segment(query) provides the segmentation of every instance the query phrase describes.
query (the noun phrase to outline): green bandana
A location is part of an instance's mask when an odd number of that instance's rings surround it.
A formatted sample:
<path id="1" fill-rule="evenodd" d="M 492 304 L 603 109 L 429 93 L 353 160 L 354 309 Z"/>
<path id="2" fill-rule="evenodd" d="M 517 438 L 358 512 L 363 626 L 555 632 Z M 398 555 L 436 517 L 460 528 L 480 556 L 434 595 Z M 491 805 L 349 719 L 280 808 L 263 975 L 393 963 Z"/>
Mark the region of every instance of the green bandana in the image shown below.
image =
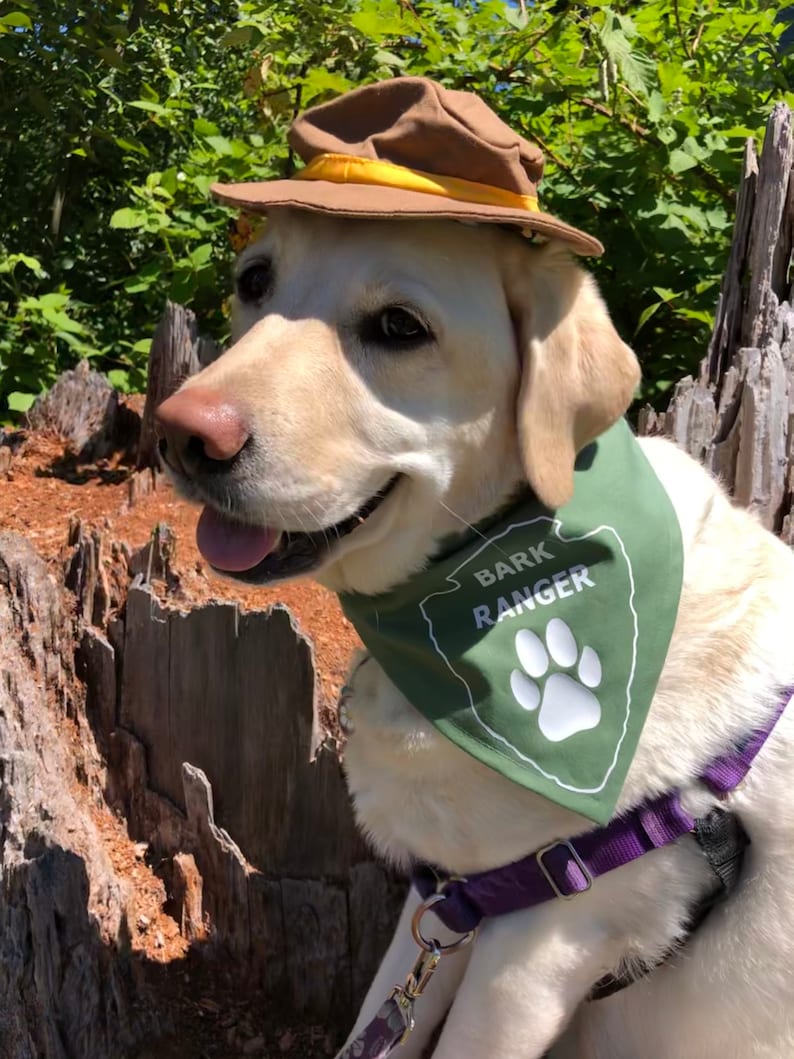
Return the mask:
<path id="1" fill-rule="evenodd" d="M 442 733 L 462 749 L 506 777 L 601 824 L 611 817 L 639 738 L 667 652 L 679 602 L 683 562 L 679 525 L 668 497 L 627 425 L 622 420 L 581 453 L 576 465 L 574 499 L 554 514 L 529 495 L 434 561 L 429 567 L 389 592 L 377 596 L 341 595 L 342 608 L 370 652 L 409 701 Z"/>

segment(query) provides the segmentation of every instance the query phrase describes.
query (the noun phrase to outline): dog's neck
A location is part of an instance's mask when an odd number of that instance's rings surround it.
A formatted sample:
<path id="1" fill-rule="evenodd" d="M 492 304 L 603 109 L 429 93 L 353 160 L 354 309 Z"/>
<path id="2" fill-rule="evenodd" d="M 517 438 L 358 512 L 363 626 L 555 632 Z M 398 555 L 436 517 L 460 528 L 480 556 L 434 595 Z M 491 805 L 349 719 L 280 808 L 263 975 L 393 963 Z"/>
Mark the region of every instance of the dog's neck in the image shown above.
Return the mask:
<path id="1" fill-rule="evenodd" d="M 579 455 L 573 501 L 553 513 L 528 492 L 494 520 L 456 538 L 424 570 L 390 592 L 377 595 L 342 594 L 342 609 L 391 680 L 443 735 L 503 776 L 601 824 L 610 819 L 637 745 L 666 656 L 678 606 L 682 574 L 681 534 L 671 502 L 626 424 L 620 421 Z"/>

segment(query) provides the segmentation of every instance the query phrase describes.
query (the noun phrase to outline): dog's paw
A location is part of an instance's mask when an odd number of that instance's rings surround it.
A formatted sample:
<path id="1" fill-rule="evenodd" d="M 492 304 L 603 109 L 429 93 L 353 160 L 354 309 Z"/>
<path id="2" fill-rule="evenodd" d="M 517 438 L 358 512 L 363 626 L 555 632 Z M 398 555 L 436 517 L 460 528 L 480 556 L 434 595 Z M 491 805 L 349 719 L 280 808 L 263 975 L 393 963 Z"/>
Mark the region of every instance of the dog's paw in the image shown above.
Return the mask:
<path id="1" fill-rule="evenodd" d="M 528 629 L 519 630 L 515 639 L 515 649 L 522 669 L 514 669 L 511 674 L 511 690 L 518 704 L 527 711 L 539 710 L 538 725 L 545 738 L 552 742 L 560 742 L 580 732 L 595 728 L 601 720 L 601 705 L 594 692 L 601 684 L 602 674 L 600 658 L 595 650 L 586 645 L 581 651 L 569 626 L 560 618 L 552 618 L 547 625 L 543 642 L 537 634 Z M 557 671 L 549 673 L 553 663 L 557 670 L 575 670 L 576 675 Z"/>

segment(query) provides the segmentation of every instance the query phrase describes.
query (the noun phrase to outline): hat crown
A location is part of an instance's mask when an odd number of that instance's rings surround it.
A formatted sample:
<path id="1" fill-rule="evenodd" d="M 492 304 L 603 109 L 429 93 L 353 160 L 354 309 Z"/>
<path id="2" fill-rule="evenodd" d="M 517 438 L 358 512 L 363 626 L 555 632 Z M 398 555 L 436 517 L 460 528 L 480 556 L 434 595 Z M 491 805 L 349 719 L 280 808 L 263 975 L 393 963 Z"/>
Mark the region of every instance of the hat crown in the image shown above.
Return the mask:
<path id="1" fill-rule="evenodd" d="M 362 87 L 307 111 L 295 120 L 289 132 L 289 142 L 306 164 L 321 154 L 340 154 L 386 162 L 427 173 L 468 180 L 524 195 L 534 196 L 543 171 L 543 156 L 540 149 L 515 133 L 479 97 L 471 93 L 447 89 L 428 78 L 400 77 Z"/>

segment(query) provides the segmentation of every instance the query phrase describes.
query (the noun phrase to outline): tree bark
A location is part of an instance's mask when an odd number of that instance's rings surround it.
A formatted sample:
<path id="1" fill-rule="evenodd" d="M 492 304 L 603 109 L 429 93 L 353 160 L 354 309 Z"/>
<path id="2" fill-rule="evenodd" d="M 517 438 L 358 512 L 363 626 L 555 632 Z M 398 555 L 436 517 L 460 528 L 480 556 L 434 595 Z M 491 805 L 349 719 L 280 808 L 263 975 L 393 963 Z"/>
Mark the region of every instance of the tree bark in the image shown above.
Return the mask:
<path id="1" fill-rule="evenodd" d="M 195 313 L 177 304 L 169 301 L 152 340 L 148 366 L 146 401 L 137 458 L 138 469 L 159 467 L 157 455 L 157 438 L 154 423 L 154 413 L 159 404 L 172 394 L 185 379 L 199 370 L 218 355 L 218 347 L 214 342 L 199 335 Z"/>
<path id="2" fill-rule="evenodd" d="M 135 988 L 123 940 L 127 932 L 125 884 L 115 874 L 89 808 L 92 800 L 101 797 L 101 765 L 85 716 L 81 689 L 74 676 L 75 643 L 65 593 L 27 542 L 9 534 L 0 534 L 0 871 L 0 1056 L 4 1059 L 63 1059 L 122 1055 L 151 1030 L 147 1016 L 134 1011 Z"/>
<path id="3" fill-rule="evenodd" d="M 766 526 L 793 543 L 792 492 L 794 477 L 794 315 L 788 272 L 794 228 L 794 201 L 791 178 L 793 152 L 791 111 L 783 104 L 776 105 L 769 120 L 760 161 L 752 141 L 747 141 L 731 250 L 719 298 L 711 342 L 697 377 L 679 381 L 666 413 L 645 408 L 639 418 L 640 434 L 666 434 L 714 472 L 739 502 L 755 510 Z"/>

